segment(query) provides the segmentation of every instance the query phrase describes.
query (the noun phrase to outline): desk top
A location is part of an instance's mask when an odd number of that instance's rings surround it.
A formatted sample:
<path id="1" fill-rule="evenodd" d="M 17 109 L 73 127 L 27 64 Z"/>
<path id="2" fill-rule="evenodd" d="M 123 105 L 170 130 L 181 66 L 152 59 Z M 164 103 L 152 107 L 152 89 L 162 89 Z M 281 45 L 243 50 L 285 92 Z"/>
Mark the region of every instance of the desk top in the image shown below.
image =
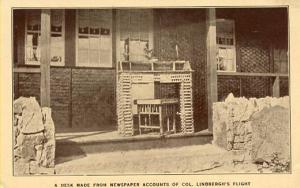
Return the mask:
<path id="1" fill-rule="evenodd" d="M 169 99 L 138 99 L 136 100 L 136 104 L 145 104 L 143 105 L 155 104 L 159 105 L 166 104 L 175 104 L 179 102 L 180 101 L 176 98 L 171 98 Z"/>

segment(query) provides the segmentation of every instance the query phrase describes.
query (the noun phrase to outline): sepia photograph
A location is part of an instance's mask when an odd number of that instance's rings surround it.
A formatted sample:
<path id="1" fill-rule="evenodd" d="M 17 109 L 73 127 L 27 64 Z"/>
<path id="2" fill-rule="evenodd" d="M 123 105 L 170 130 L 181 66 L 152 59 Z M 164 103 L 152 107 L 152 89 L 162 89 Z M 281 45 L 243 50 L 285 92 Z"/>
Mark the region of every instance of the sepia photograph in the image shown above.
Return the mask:
<path id="1" fill-rule="evenodd" d="M 13 176 L 78 175 L 179 174 L 292 174 L 291 146 L 289 56 L 289 6 L 257 7 L 244 7 L 145 7 L 107 8 L 103 7 L 51 8 L 12 8 L 12 109 L 12 146 Z"/>

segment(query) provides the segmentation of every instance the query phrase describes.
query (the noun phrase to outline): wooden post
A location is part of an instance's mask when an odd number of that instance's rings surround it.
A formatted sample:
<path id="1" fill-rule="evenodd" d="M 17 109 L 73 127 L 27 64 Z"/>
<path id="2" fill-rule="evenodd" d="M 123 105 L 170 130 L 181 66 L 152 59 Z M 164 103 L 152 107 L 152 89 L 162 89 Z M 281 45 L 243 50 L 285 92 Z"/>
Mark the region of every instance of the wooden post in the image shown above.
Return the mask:
<path id="1" fill-rule="evenodd" d="M 40 89 L 41 93 L 41 107 L 50 107 L 50 56 L 50 37 L 51 33 L 50 26 L 50 10 L 48 9 L 43 9 L 41 12 L 41 43 L 40 41 L 41 53 L 40 65 L 41 73 L 41 85 Z"/>
<path id="2" fill-rule="evenodd" d="M 208 8 L 206 14 L 206 18 L 207 38 L 206 42 L 207 56 L 207 89 L 208 119 L 208 128 L 209 132 L 213 132 L 213 124 L 212 120 L 213 110 L 213 103 L 218 101 L 217 100 L 217 77 L 216 56 L 217 49 L 216 42 L 216 17 L 215 8 Z"/>
<path id="3" fill-rule="evenodd" d="M 278 76 L 276 76 L 273 83 L 272 90 L 272 96 L 275 97 L 280 97 L 280 77 Z"/>

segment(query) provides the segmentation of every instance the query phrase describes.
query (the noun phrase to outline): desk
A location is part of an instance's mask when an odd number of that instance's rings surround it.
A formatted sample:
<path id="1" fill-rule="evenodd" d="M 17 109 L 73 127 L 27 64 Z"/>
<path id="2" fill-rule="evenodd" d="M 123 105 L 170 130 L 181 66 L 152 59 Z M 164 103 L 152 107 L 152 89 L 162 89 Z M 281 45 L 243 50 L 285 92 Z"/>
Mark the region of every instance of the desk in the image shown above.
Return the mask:
<path id="1" fill-rule="evenodd" d="M 136 100 L 138 115 L 138 119 L 139 131 L 141 135 L 142 133 L 142 129 L 159 129 L 161 136 L 164 132 L 164 126 L 168 127 L 167 128 L 167 132 L 172 132 L 176 133 L 176 120 L 177 106 L 180 100 L 176 99 L 138 99 L 140 100 Z M 158 120 L 155 121 L 155 120 L 158 116 Z M 171 127 L 171 123 L 172 125 L 172 130 Z"/>

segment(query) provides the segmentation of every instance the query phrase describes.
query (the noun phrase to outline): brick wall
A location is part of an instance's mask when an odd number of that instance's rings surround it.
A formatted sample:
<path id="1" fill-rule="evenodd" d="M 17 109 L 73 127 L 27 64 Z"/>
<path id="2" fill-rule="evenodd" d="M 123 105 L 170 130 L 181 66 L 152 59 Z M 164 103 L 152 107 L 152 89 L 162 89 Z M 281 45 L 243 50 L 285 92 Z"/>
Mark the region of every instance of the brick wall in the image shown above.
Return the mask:
<path id="1" fill-rule="evenodd" d="M 111 69 L 105 69 L 67 68 L 57 68 L 51 67 L 51 73 L 50 88 L 52 115 L 57 131 L 64 131 L 68 128 L 72 127 L 73 129 L 92 128 L 99 130 L 115 129 L 115 93 L 114 89 L 115 85 L 115 70 Z M 27 97 L 32 96 L 36 97 L 38 102 L 40 101 L 40 73 L 14 73 L 14 97 L 15 99 L 21 96 Z"/>

